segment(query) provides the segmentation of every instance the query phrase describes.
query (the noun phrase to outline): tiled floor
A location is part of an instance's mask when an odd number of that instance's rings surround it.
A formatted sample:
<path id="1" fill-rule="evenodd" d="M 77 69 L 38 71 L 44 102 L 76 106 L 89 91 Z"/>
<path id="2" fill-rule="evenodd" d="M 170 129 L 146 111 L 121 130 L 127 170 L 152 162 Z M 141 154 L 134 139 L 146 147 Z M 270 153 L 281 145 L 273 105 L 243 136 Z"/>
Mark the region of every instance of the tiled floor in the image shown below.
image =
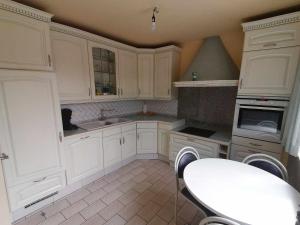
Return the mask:
<path id="1" fill-rule="evenodd" d="M 137 160 L 114 172 L 82 188 L 36 213 L 18 222 L 17 225 L 81 225 L 122 225 L 126 224 L 131 225 L 163 225 L 174 224 L 174 194 L 176 189 L 175 182 L 175 176 L 172 168 L 168 164 L 158 160 Z M 177 224 L 181 225 L 186 224 L 198 224 L 202 217 L 201 213 L 196 210 L 190 203 L 179 197 L 178 210 L 178 219 Z"/>

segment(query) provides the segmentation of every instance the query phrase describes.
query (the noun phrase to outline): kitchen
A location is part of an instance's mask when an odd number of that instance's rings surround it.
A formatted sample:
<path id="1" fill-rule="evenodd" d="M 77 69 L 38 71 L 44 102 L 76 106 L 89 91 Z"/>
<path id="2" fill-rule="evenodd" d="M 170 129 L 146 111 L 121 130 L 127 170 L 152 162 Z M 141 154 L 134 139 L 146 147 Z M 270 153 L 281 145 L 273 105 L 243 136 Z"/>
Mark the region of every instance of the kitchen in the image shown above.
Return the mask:
<path id="1" fill-rule="evenodd" d="M 265 154 L 282 162 L 288 169 L 297 167 L 298 152 L 285 152 L 291 137 L 296 135 L 296 111 L 291 108 L 298 106 L 297 96 L 299 71 L 300 39 L 300 13 L 296 10 L 241 22 L 243 31 L 207 35 L 199 41 L 182 44 L 143 46 L 127 44 L 87 31 L 92 29 L 57 22 L 55 15 L 27 6 L 26 1 L 22 4 L 7 0 L 0 0 L 1 51 L 0 56 L 0 100 L 1 160 L 4 178 L 4 189 L 7 194 L 9 221 L 15 224 L 135 224 L 198 224 L 203 217 L 188 200 L 175 200 L 179 209 L 174 213 L 175 175 L 178 155 L 186 146 L 195 149 L 202 160 L 221 159 L 244 166 L 242 161 L 253 154 Z M 289 195 L 294 195 L 293 208 L 300 197 L 296 190 L 299 186 L 296 169 L 288 170 L 291 185 L 284 183 Z M 155 7 L 150 10 L 151 33 L 160 32 L 159 25 L 164 10 Z M 242 218 L 224 214 L 204 204 L 217 215 L 221 215 L 245 225 L 248 221 L 265 221 L 261 216 Z M 294 207 L 287 215 L 295 215 L 289 220 L 295 222 L 296 212 Z M 257 16 L 258 12 L 252 12 L 252 16 Z M 127 211 L 135 211 L 132 215 Z"/>

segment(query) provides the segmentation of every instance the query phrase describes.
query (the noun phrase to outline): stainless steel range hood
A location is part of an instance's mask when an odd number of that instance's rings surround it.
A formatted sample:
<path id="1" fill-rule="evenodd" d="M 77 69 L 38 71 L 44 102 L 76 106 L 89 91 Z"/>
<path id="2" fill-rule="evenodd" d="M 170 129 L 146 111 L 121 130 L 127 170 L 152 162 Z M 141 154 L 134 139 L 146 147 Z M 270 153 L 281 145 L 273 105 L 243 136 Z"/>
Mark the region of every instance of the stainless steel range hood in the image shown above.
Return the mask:
<path id="1" fill-rule="evenodd" d="M 210 87 L 233 86 L 237 86 L 238 82 L 239 70 L 235 64 L 226 50 L 219 36 L 215 36 L 206 38 L 198 53 L 191 64 L 188 69 L 182 77 L 180 81 L 174 83 L 175 87 Z M 193 73 L 197 77 L 197 81 L 193 81 Z"/>

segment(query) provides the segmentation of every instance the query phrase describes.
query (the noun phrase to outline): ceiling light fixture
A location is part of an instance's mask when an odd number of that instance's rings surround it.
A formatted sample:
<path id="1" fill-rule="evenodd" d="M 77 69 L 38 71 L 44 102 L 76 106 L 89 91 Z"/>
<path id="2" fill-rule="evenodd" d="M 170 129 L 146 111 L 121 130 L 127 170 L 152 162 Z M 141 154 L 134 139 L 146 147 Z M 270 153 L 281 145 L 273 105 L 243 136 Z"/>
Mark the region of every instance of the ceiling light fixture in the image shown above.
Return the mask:
<path id="1" fill-rule="evenodd" d="M 158 7 L 154 7 L 153 11 L 152 20 L 152 31 L 155 31 L 156 29 L 156 19 L 155 14 L 158 14 L 159 12 L 159 11 Z"/>

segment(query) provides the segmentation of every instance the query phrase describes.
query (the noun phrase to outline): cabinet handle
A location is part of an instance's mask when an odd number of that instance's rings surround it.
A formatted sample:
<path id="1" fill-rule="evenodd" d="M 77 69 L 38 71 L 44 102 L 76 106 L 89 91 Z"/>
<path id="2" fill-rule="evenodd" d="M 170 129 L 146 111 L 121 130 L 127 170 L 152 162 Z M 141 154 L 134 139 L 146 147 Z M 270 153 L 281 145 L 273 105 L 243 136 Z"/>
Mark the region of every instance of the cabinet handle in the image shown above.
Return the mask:
<path id="1" fill-rule="evenodd" d="M 52 62 L 51 61 L 51 57 L 49 53 L 48 55 L 48 59 L 49 67 L 51 67 Z"/>
<path id="2" fill-rule="evenodd" d="M 84 137 L 79 138 L 81 139 L 81 140 L 89 138 L 91 136 L 86 136 Z"/>
<path id="3" fill-rule="evenodd" d="M 263 146 L 260 144 L 249 142 L 250 145 L 258 147 L 259 147 Z"/>
<path id="4" fill-rule="evenodd" d="M 43 177 L 40 179 L 32 181 L 35 183 L 38 183 L 45 180 L 47 177 Z"/>
<path id="5" fill-rule="evenodd" d="M 0 156 L 0 160 L 4 160 L 9 159 L 9 156 L 4 153 L 3 152 Z"/>
<path id="6" fill-rule="evenodd" d="M 267 43 L 262 46 L 264 47 L 274 47 L 278 44 L 274 43 Z"/>
<path id="7" fill-rule="evenodd" d="M 59 141 L 62 142 L 62 132 L 59 132 Z"/>
<path id="8" fill-rule="evenodd" d="M 123 136 L 123 144 L 125 144 L 125 138 Z"/>
<path id="9" fill-rule="evenodd" d="M 239 87 L 242 88 L 243 80 L 242 78 L 240 81 L 240 83 Z"/>
<path id="10" fill-rule="evenodd" d="M 120 145 L 122 145 L 122 139 L 120 137 L 120 141 L 119 139 L 120 142 Z"/>

